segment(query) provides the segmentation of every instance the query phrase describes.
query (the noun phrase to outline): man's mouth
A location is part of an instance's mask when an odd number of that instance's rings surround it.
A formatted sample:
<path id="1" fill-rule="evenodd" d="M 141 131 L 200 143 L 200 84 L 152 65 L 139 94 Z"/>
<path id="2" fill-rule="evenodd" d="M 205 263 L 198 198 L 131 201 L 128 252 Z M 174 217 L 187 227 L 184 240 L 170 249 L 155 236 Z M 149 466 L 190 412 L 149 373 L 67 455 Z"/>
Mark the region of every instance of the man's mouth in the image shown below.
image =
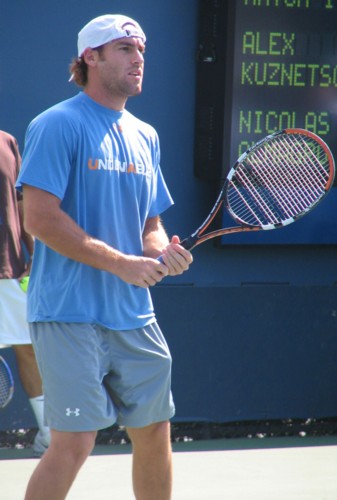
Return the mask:
<path id="1" fill-rule="evenodd" d="M 140 77 L 142 76 L 142 72 L 139 70 L 136 70 L 132 71 L 129 73 L 131 76 Z"/>

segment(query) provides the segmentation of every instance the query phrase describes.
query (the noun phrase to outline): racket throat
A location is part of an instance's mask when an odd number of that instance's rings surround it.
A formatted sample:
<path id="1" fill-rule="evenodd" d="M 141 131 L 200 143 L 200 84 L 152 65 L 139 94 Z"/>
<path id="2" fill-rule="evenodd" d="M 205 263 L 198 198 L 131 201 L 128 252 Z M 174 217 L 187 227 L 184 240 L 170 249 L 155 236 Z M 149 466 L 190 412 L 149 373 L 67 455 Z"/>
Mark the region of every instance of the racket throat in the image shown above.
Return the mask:
<path id="1" fill-rule="evenodd" d="M 193 249 L 196 246 L 198 239 L 197 233 L 192 235 L 184 239 L 180 242 L 180 245 L 186 249 L 189 250 Z"/>

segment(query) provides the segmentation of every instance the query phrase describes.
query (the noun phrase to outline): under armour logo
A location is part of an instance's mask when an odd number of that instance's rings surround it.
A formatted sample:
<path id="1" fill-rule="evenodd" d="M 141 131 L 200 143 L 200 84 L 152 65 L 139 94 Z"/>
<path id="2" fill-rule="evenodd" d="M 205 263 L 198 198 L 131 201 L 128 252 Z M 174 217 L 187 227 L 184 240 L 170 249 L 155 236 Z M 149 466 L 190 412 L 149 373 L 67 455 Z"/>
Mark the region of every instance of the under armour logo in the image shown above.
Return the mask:
<path id="1" fill-rule="evenodd" d="M 71 408 L 66 408 L 66 416 L 70 416 L 73 415 L 77 417 L 80 415 L 80 410 L 81 409 L 77 408 L 74 410 L 69 409 Z"/>

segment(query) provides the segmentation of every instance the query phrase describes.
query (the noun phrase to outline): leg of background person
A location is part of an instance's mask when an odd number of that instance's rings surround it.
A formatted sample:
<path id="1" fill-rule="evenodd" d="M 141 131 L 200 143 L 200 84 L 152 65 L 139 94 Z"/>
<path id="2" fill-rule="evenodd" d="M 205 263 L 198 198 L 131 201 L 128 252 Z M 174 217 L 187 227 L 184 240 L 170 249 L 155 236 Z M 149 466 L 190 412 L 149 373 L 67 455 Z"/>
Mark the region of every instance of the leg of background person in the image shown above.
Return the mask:
<path id="1" fill-rule="evenodd" d="M 25 345 L 13 345 L 14 352 L 15 352 L 18 369 L 21 382 L 23 387 L 29 398 L 34 398 L 42 394 L 42 384 L 39 372 L 36 361 L 34 350 L 32 344 L 27 344 Z"/>
<path id="2" fill-rule="evenodd" d="M 137 500 L 168 500 L 171 498 L 172 484 L 172 452 L 170 434 L 170 422 L 159 422 L 143 428 L 126 428 L 132 443 L 133 451 L 133 486 L 135 495 Z"/>
<path id="3" fill-rule="evenodd" d="M 52 429 L 51 434 L 51 442 L 49 447 L 33 473 L 28 484 L 25 500 L 64 500 L 78 472 L 95 445 L 96 432 L 60 432 Z"/>
<path id="4" fill-rule="evenodd" d="M 44 423 L 44 401 L 41 378 L 37 365 L 34 350 L 32 344 L 27 344 L 25 345 L 13 345 L 14 352 L 15 352 L 20 380 L 24 389 L 28 396 L 33 411 L 36 418 L 39 430 L 34 442 L 33 448 L 36 455 L 39 456 L 43 453 L 48 446 L 50 441 L 50 432 L 48 427 Z"/>

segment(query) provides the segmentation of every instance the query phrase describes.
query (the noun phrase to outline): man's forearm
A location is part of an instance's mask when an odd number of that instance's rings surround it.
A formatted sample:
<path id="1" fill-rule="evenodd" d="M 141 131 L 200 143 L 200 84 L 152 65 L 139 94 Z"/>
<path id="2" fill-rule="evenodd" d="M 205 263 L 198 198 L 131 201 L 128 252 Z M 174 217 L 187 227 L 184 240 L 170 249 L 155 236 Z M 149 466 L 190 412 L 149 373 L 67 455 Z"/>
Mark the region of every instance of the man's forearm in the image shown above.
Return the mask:
<path id="1" fill-rule="evenodd" d="M 169 239 L 159 217 L 154 217 L 147 220 L 143 234 L 143 252 L 144 256 L 153 258 L 157 258 L 161 254 L 163 249 L 169 244 Z"/>

